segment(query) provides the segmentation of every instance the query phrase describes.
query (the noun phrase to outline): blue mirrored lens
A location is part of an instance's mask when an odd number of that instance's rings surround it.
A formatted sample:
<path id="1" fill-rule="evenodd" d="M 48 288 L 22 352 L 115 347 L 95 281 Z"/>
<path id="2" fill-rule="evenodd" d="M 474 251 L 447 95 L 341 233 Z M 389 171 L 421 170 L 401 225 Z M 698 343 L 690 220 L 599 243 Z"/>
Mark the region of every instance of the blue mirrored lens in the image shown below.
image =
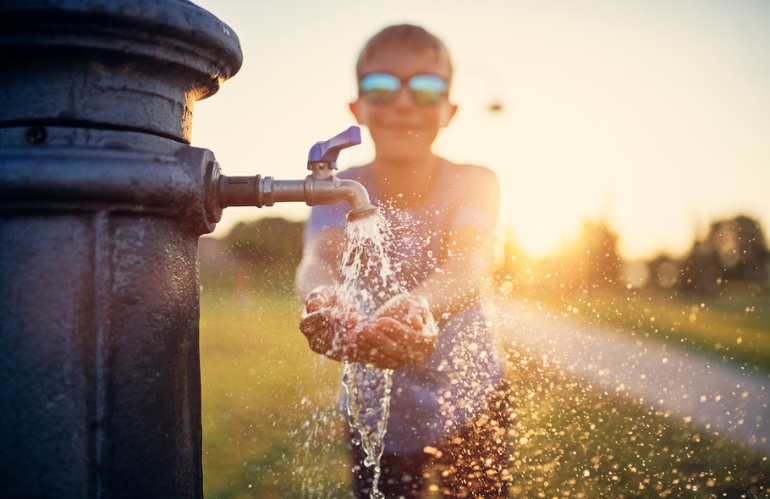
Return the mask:
<path id="1" fill-rule="evenodd" d="M 421 104 L 433 104 L 438 102 L 447 95 L 448 86 L 446 80 L 441 77 L 434 75 L 418 75 L 411 78 L 407 84 L 415 101 Z"/>
<path id="2" fill-rule="evenodd" d="M 375 73 L 365 76 L 361 81 L 360 86 L 360 90 L 363 96 L 372 101 L 377 102 L 382 102 L 387 101 L 395 97 L 401 86 L 400 80 L 393 75 L 382 73 Z"/>

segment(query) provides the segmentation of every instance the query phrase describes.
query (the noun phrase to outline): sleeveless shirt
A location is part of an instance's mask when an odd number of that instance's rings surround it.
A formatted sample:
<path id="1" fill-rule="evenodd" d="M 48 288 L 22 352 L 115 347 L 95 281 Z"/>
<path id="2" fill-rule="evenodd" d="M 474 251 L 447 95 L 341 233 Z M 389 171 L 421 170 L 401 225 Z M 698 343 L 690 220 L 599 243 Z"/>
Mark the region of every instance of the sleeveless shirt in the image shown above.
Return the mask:
<path id="1" fill-rule="evenodd" d="M 503 363 L 497 350 L 488 320 L 484 315 L 480 304 L 474 304 L 450 317 L 435 317 L 439 336 L 437 348 L 421 363 L 394 370 L 390 414 L 385 441 L 385 451 L 401 453 L 422 451 L 425 446 L 434 446 L 474 418 L 493 391 L 503 374 Z M 420 206 L 403 210 L 382 206 L 370 165 L 349 168 L 336 176 L 357 181 L 367 189 L 371 201 L 385 217 L 392 236 L 387 248 L 391 263 L 404 289 L 411 290 L 451 256 L 446 242 L 452 231 L 462 227 L 472 227 L 494 237 L 499 207 L 499 187 L 494 173 L 483 167 L 471 165 L 457 165 L 442 160 L 433 188 Z M 348 208 L 345 203 L 313 206 L 305 231 L 305 243 L 324 230 L 331 228 L 344 230 Z"/>

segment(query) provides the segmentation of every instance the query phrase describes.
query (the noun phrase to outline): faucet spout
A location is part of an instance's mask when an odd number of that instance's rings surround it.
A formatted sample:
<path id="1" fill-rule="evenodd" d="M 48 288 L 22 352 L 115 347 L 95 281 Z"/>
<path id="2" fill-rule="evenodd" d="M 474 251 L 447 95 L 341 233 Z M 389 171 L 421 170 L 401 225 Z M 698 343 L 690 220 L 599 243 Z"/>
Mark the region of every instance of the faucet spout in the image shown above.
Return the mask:
<path id="1" fill-rule="evenodd" d="M 254 206 L 258 207 L 271 206 L 280 202 L 304 202 L 309 206 L 334 204 L 344 201 L 351 207 L 346 219 L 350 222 L 371 216 L 377 213 L 377 208 L 371 204 L 368 192 L 359 182 L 329 176 L 321 178 L 315 175 L 309 175 L 303 180 L 275 180 L 271 177 L 252 176 L 240 177 L 232 177 L 220 174 L 217 183 L 216 195 L 220 209 L 232 206 Z"/>
<path id="2" fill-rule="evenodd" d="M 308 194 L 311 199 L 306 198 L 306 203 L 311 206 L 317 204 L 335 204 L 341 201 L 346 201 L 351 209 L 346 216 L 347 221 L 350 222 L 371 216 L 377 214 L 377 208 L 371 204 L 368 193 L 361 183 L 356 181 L 347 179 L 340 179 L 333 177 L 328 177 L 325 179 L 319 179 L 311 175 L 307 177 L 312 180 Z"/>

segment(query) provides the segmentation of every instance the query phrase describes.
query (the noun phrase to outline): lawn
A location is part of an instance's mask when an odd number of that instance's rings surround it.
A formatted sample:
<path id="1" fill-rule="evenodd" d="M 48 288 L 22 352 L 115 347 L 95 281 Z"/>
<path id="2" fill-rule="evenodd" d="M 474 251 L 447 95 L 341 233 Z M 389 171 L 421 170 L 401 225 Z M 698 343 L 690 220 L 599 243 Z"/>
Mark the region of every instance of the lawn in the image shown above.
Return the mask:
<path id="1" fill-rule="evenodd" d="M 620 398 L 614 393 L 586 389 L 578 380 L 565 378 L 546 367 L 526 352 L 509 349 L 509 368 L 517 414 L 516 434 L 512 436 L 515 451 L 512 465 L 514 497 L 645 498 L 671 497 L 716 498 L 768 497 L 770 482 L 770 465 L 766 457 L 751 452 L 736 443 L 710 435 L 689 425 L 674 415 L 661 413 L 635 400 Z"/>
<path id="2" fill-rule="evenodd" d="M 598 291 L 568 295 L 553 294 L 537 298 L 550 310 L 566 313 L 574 318 L 590 323 L 613 327 L 624 334 L 641 335 L 688 348 L 741 366 L 770 372 L 770 290 L 735 282 L 717 294 L 691 294 L 651 289 L 644 290 Z"/>
<path id="3" fill-rule="evenodd" d="M 347 498 L 347 467 L 341 435 L 345 428 L 336 406 L 341 374 L 340 366 L 311 353 L 296 326 L 300 308 L 288 285 L 274 286 L 219 284 L 202 281 L 201 350 L 202 364 L 204 489 L 207 498 Z M 522 351 L 506 348 L 516 413 L 515 426 L 510 436 L 514 451 L 512 464 L 514 496 L 551 498 L 714 497 L 768 497 L 770 467 L 767 458 L 687 426 L 683 421 L 613 395 L 587 390 L 573 380 L 561 378 Z M 611 315 L 617 309 L 621 321 L 640 321 L 639 315 L 623 316 L 619 298 L 605 311 L 583 301 L 580 312 Z M 728 314 L 724 324 L 733 323 L 735 311 L 730 302 L 710 303 L 699 309 L 700 319 L 705 311 Z M 678 306 L 670 310 L 683 329 L 690 319 L 680 319 Z M 751 322 L 722 331 L 732 333 L 738 327 L 750 331 Z M 668 319 L 664 313 L 655 313 L 657 326 Z M 719 340 L 732 349 L 733 336 Z"/>
<path id="4" fill-rule="evenodd" d="M 288 293 L 269 293 L 248 289 L 236 292 L 219 289 L 209 290 L 204 286 L 202 293 L 201 350 L 204 448 L 204 485 L 206 498 L 239 498 L 342 497 L 348 471 L 344 463 L 344 448 L 338 435 L 342 427 L 336 403 L 341 373 L 338 364 L 313 354 L 298 329 L 299 303 Z"/>

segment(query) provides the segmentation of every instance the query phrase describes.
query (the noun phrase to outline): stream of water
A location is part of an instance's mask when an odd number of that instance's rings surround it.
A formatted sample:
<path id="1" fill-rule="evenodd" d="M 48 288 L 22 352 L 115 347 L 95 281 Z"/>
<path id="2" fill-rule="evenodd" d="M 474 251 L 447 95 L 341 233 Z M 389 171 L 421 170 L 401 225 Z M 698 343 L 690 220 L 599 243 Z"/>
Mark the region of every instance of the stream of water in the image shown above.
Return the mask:
<path id="1" fill-rule="evenodd" d="M 344 279 L 338 294 L 347 309 L 357 314 L 360 328 L 390 298 L 405 291 L 398 283 L 386 251 L 388 231 L 383 216 L 379 214 L 346 225 L 346 246 L 343 253 L 342 268 Z M 385 499 L 378 487 L 380 472 L 380 460 L 383 450 L 389 412 L 393 370 L 380 369 L 370 364 L 344 362 L 343 381 L 347 394 L 347 412 L 350 425 L 360 436 L 353 441 L 353 445 L 361 445 L 366 455 L 365 466 L 372 467 L 374 476 L 371 492 L 371 499 Z"/>

